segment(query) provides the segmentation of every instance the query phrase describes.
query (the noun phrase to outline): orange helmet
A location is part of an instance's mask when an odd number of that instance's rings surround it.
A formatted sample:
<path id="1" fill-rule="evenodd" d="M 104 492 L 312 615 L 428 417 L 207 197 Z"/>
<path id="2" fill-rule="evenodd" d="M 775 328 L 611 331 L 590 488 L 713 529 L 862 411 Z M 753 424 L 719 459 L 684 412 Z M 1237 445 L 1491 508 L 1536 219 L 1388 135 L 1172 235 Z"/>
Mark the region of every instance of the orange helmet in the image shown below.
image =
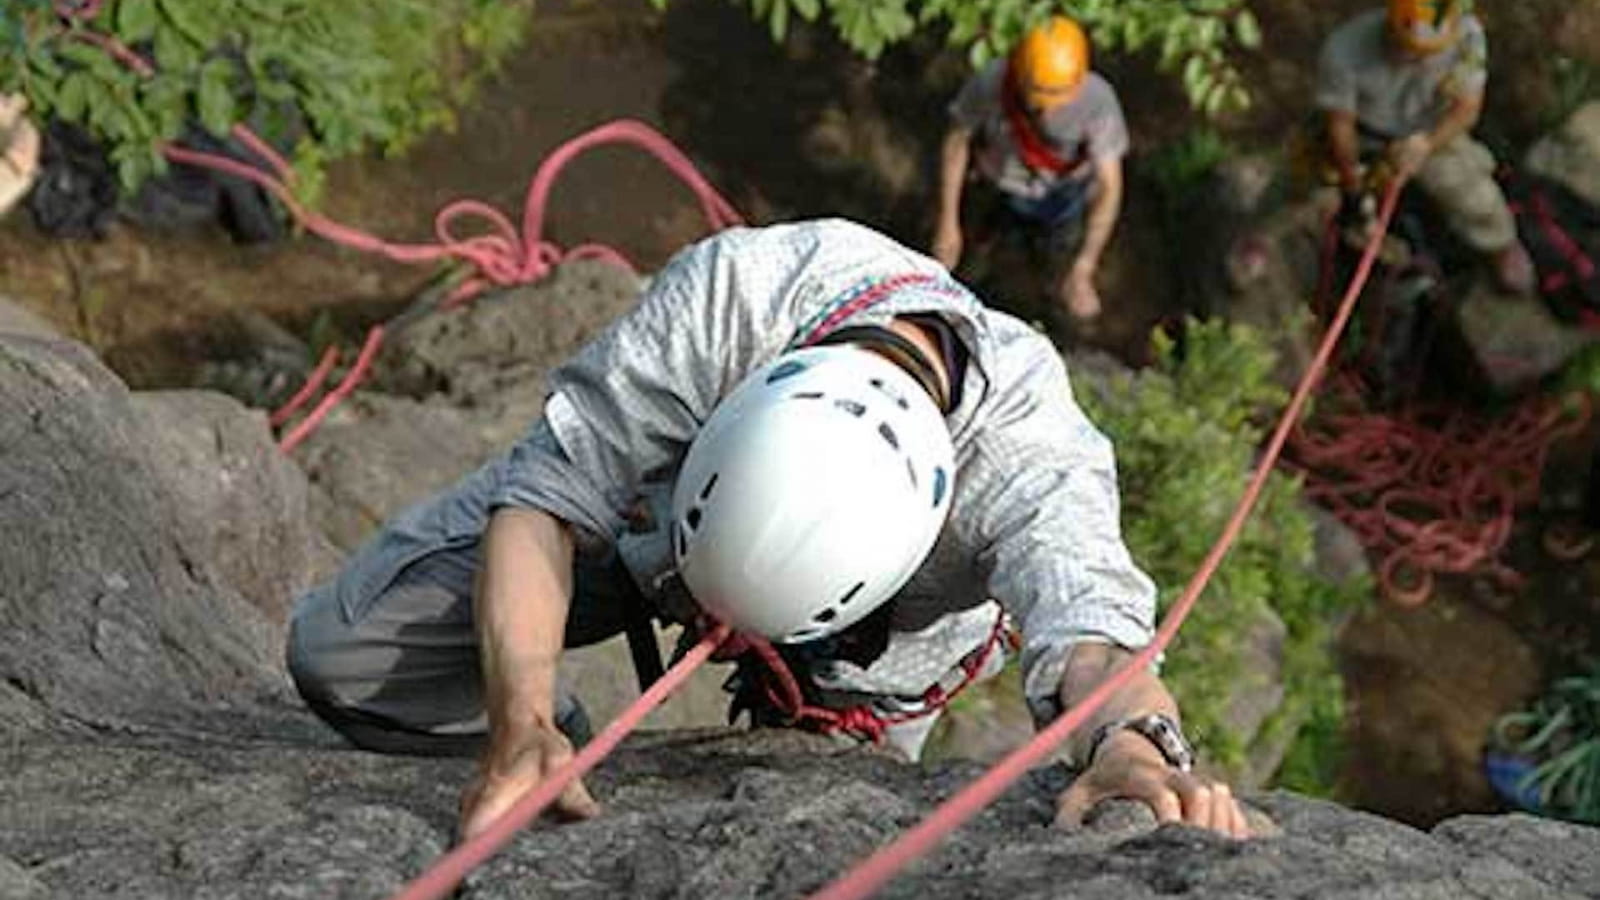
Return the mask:
<path id="1" fill-rule="evenodd" d="M 1468 5 L 1467 0 L 1388 0 L 1388 23 L 1390 32 L 1405 50 L 1417 55 L 1424 56 L 1440 52 L 1454 45 L 1459 38 L 1462 18 Z"/>
<path id="2" fill-rule="evenodd" d="M 1088 71 L 1090 53 L 1088 40 L 1082 28 L 1074 21 L 1066 17 L 1056 16 L 1029 31 L 1010 55 L 1011 76 L 1034 105 L 1046 106 L 1070 100 L 1081 85 Z"/>

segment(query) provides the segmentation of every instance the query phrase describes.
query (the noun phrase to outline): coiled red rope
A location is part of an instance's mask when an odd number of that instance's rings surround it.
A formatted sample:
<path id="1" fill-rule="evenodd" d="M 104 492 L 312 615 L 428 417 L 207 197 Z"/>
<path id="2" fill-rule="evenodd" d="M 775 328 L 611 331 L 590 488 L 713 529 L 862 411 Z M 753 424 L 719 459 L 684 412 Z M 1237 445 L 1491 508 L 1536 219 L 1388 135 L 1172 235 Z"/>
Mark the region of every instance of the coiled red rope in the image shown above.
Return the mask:
<path id="1" fill-rule="evenodd" d="M 587 244 L 565 250 L 543 236 L 548 195 L 562 169 L 577 156 L 594 147 L 613 143 L 632 144 L 652 154 L 692 191 L 713 231 L 744 223 L 737 211 L 699 172 L 686 155 L 652 127 L 636 120 L 618 120 L 599 126 L 563 144 L 541 163 L 529 185 L 520 230 L 499 210 L 476 200 L 460 200 L 444 206 L 435 217 L 435 242 L 415 244 L 395 243 L 337 222 L 302 205 L 292 189 L 296 179 L 291 164 L 249 128 L 235 124 L 230 134 L 266 164 L 266 169 L 232 158 L 165 143 L 160 150 L 168 160 L 214 170 L 250 181 L 277 197 L 304 228 L 328 241 L 404 263 L 415 264 L 450 260 L 468 265 L 471 272 L 439 306 L 452 309 L 492 287 L 508 287 L 538 281 L 564 260 L 600 259 L 633 272 L 633 267 L 621 253 L 601 244 Z M 366 375 L 381 346 L 385 330 L 379 325 L 370 330 L 352 368 L 306 418 L 280 439 L 279 448 L 288 453 L 310 435 L 332 409 L 355 389 Z M 59 17 L 79 24 L 69 32 L 70 38 L 94 44 L 141 76 L 154 75 L 154 65 L 112 36 L 83 26 L 101 11 L 102 0 L 60 1 L 55 8 Z M 284 425 L 316 395 L 337 364 L 336 352 L 331 361 L 327 353 L 300 391 L 268 418 L 275 426 Z M 485 230 L 475 234 L 463 234 L 463 221 L 475 221 Z"/>
<path id="2" fill-rule="evenodd" d="M 272 148 L 244 126 L 234 126 L 233 135 L 277 171 L 273 175 L 234 159 L 168 145 L 162 152 L 173 161 L 205 167 L 247 179 L 276 195 L 306 229 L 330 241 L 406 263 L 423 263 L 450 258 L 468 264 L 474 272 L 447 297 L 440 309 L 450 309 L 471 299 L 490 287 L 506 287 L 541 280 L 560 262 L 575 259 L 599 259 L 632 271 L 633 267 L 620 253 L 604 245 L 586 244 L 566 251 L 542 236 L 548 196 L 558 175 L 573 158 L 594 147 L 610 143 L 633 144 L 653 154 L 694 193 L 713 231 L 743 223 L 739 214 L 698 172 L 689 158 L 650 126 L 630 119 L 604 124 L 565 143 L 542 162 L 529 186 L 520 233 L 502 213 L 479 201 L 457 201 L 442 208 L 435 221 L 435 244 L 395 244 L 335 222 L 300 205 L 290 188 L 293 170 Z M 353 367 L 305 419 L 279 441 L 280 450 L 291 452 L 365 378 L 385 336 L 383 326 L 372 328 Z M 304 387 L 270 417 L 274 422 L 285 423 L 314 395 L 333 370 L 333 364 L 320 365 Z M 459 221 L 471 218 L 488 225 L 488 233 L 459 237 Z"/>
<path id="3" fill-rule="evenodd" d="M 1363 410 L 1359 375 L 1349 372 L 1333 380 L 1328 405 L 1342 411 L 1323 413 L 1292 434 L 1285 465 L 1305 476 L 1305 496 L 1328 510 L 1352 531 L 1375 562 L 1380 594 L 1401 607 L 1416 607 L 1429 600 L 1438 575 L 1482 573 L 1511 590 L 1523 584 L 1522 576 L 1498 558 L 1512 531 L 1516 510 L 1537 500 L 1547 453 L 1555 442 L 1584 429 L 1592 413 L 1586 393 L 1569 400 L 1534 396 L 1498 419 L 1455 410 L 1439 411 L 1410 407 L 1392 414 Z M 1339 237 L 1331 219 L 1324 236 L 1317 304 L 1319 316 L 1334 268 Z M 1367 362 L 1381 353 L 1382 324 L 1368 341 Z"/>
<path id="4" fill-rule="evenodd" d="M 1500 420 L 1488 420 L 1457 412 L 1436 416 L 1415 412 L 1392 416 L 1362 412 L 1324 415 L 1294 436 L 1292 465 L 1306 474 L 1305 496 L 1334 513 L 1376 559 L 1379 588 L 1392 602 L 1409 608 L 1427 602 L 1438 574 L 1483 572 L 1508 589 L 1520 586 L 1522 577 L 1498 558 L 1509 537 L 1517 509 L 1537 500 L 1545 461 L 1553 442 L 1583 430 L 1592 412 L 1586 394 L 1571 404 L 1552 398 L 1531 399 Z"/>
<path id="5" fill-rule="evenodd" d="M 1280 419 L 1237 507 L 1202 563 L 1157 630 L 1153 640 L 1066 713 L 971 784 L 939 806 L 925 820 L 832 883 L 811 896 L 810 900 L 861 900 L 876 891 L 900 871 L 989 804 L 1032 767 L 1043 761 L 1138 671 L 1149 666 L 1170 643 L 1242 529 L 1344 331 L 1371 270 L 1397 203 L 1401 183 L 1397 181 L 1387 190 L 1380 210 L 1377 234 L 1366 249 L 1352 281 L 1317 352 Z"/>

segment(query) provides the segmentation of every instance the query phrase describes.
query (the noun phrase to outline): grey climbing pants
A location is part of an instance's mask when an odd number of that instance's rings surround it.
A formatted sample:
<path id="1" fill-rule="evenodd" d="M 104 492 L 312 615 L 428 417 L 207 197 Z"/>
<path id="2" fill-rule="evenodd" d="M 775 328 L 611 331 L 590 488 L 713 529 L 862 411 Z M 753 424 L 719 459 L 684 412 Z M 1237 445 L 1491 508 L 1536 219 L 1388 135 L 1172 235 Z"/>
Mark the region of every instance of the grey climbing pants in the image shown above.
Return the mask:
<path id="1" fill-rule="evenodd" d="M 487 737 L 477 638 L 473 620 L 473 584 L 479 561 L 478 543 L 432 553 L 406 566 L 386 589 L 354 609 L 339 602 L 330 582 L 301 596 L 292 615 L 287 651 L 288 668 L 300 693 L 312 710 L 357 746 L 381 752 L 454 756 L 477 754 Z M 623 632 L 642 602 L 628 574 L 613 553 L 596 560 L 579 559 L 565 639 L 566 647 L 588 646 Z M 558 691 L 557 720 L 574 711 L 575 702 L 566 690 Z"/>

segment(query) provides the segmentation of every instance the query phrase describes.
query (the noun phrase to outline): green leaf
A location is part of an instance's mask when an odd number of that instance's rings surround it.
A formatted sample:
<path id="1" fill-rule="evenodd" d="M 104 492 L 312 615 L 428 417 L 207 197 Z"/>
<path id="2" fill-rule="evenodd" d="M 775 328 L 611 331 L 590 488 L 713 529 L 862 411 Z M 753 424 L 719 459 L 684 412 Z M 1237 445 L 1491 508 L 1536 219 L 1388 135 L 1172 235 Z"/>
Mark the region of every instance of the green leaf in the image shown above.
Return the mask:
<path id="1" fill-rule="evenodd" d="M 820 0 L 792 0 L 796 12 L 806 21 L 815 21 L 821 10 Z"/>
<path id="2" fill-rule="evenodd" d="M 188 73 L 200 64 L 201 55 L 197 47 L 177 29 L 169 28 L 160 28 L 154 35 L 154 53 L 157 66 L 160 70 L 170 73 Z"/>
<path id="3" fill-rule="evenodd" d="M 56 99 L 56 112 L 63 119 L 73 122 L 80 122 L 84 121 L 89 101 L 90 86 L 93 79 L 87 72 L 73 72 L 64 79 Z"/>
<path id="4" fill-rule="evenodd" d="M 120 0 L 117 6 L 115 18 L 117 31 L 122 40 L 129 43 L 144 42 L 152 37 L 160 21 L 160 16 L 154 0 Z"/>
<path id="5" fill-rule="evenodd" d="M 236 121 L 235 100 L 231 84 L 232 67 L 226 60 L 211 60 L 202 68 L 196 96 L 196 106 L 202 125 L 214 135 L 224 136 Z"/>
<path id="6" fill-rule="evenodd" d="M 789 0 L 772 0 L 773 6 L 770 21 L 770 32 L 775 43 L 781 43 L 786 35 L 789 15 Z"/>
<path id="7" fill-rule="evenodd" d="M 1239 44 L 1245 48 L 1254 50 L 1260 48 L 1262 35 L 1258 21 L 1252 11 L 1248 9 L 1241 9 L 1234 20 L 1235 37 Z"/>

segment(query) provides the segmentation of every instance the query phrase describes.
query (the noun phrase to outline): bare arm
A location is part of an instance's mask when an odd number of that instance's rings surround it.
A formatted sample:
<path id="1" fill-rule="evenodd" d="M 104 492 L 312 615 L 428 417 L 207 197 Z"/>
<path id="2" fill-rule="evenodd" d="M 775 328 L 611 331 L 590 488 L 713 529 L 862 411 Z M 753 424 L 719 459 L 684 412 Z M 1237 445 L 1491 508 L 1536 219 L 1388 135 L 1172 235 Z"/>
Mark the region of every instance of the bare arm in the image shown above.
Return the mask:
<path id="1" fill-rule="evenodd" d="M 946 134 L 942 144 L 938 217 L 941 225 L 946 224 L 959 228 L 959 215 L 965 177 L 970 158 L 971 129 L 954 125 Z"/>
<path id="2" fill-rule="evenodd" d="M 1361 190 L 1361 178 L 1359 164 L 1359 149 L 1357 129 L 1357 118 L 1355 113 L 1346 111 L 1329 111 L 1327 122 L 1327 129 L 1331 155 L 1336 168 L 1341 189 L 1347 192 L 1355 192 Z"/>
<path id="3" fill-rule="evenodd" d="M 1068 746 L 1071 758 L 1083 763 L 1091 737 L 1100 725 L 1122 718 L 1161 712 L 1177 721 L 1179 717 L 1177 705 L 1159 678 L 1147 669 L 1141 669 L 1074 734 Z M 1060 695 L 1063 709 L 1070 709 L 1107 678 L 1133 654 L 1112 644 L 1083 643 L 1074 647 L 1062 677 Z"/>
<path id="4" fill-rule="evenodd" d="M 479 642 L 486 703 L 492 736 L 554 722 L 555 675 L 562 648 L 572 584 L 573 542 L 565 523 L 539 510 L 503 508 L 493 515 L 484 537 L 483 560 L 475 590 L 474 617 Z"/>
<path id="5" fill-rule="evenodd" d="M 1469 132 L 1479 121 L 1483 108 L 1483 96 L 1481 93 L 1457 97 L 1435 128 L 1427 135 L 1430 152 L 1445 146 L 1457 138 Z"/>
<path id="6" fill-rule="evenodd" d="M 1092 272 L 1097 268 L 1104 250 L 1115 228 L 1120 212 L 1123 196 L 1123 173 L 1121 160 L 1117 158 L 1101 159 L 1095 163 L 1096 193 L 1087 217 L 1085 237 L 1075 264 Z"/>
<path id="7" fill-rule="evenodd" d="M 567 524 L 549 514 L 532 509 L 502 508 L 493 515 L 483 538 L 483 554 L 474 599 L 474 615 L 479 644 L 490 740 L 477 774 L 463 794 L 460 831 L 464 839 L 476 835 L 506 812 L 517 800 L 573 758 L 572 747 L 555 725 L 556 681 L 572 587 L 573 542 Z M 569 818 L 588 818 L 600 810 L 581 782 L 574 781 L 556 801 L 554 811 Z"/>
<path id="8" fill-rule="evenodd" d="M 962 237 L 960 215 L 962 193 L 970 156 L 971 129 L 954 125 L 946 134 L 942 147 L 938 204 L 932 255 L 949 269 L 954 269 L 960 261 L 962 249 Z"/>

